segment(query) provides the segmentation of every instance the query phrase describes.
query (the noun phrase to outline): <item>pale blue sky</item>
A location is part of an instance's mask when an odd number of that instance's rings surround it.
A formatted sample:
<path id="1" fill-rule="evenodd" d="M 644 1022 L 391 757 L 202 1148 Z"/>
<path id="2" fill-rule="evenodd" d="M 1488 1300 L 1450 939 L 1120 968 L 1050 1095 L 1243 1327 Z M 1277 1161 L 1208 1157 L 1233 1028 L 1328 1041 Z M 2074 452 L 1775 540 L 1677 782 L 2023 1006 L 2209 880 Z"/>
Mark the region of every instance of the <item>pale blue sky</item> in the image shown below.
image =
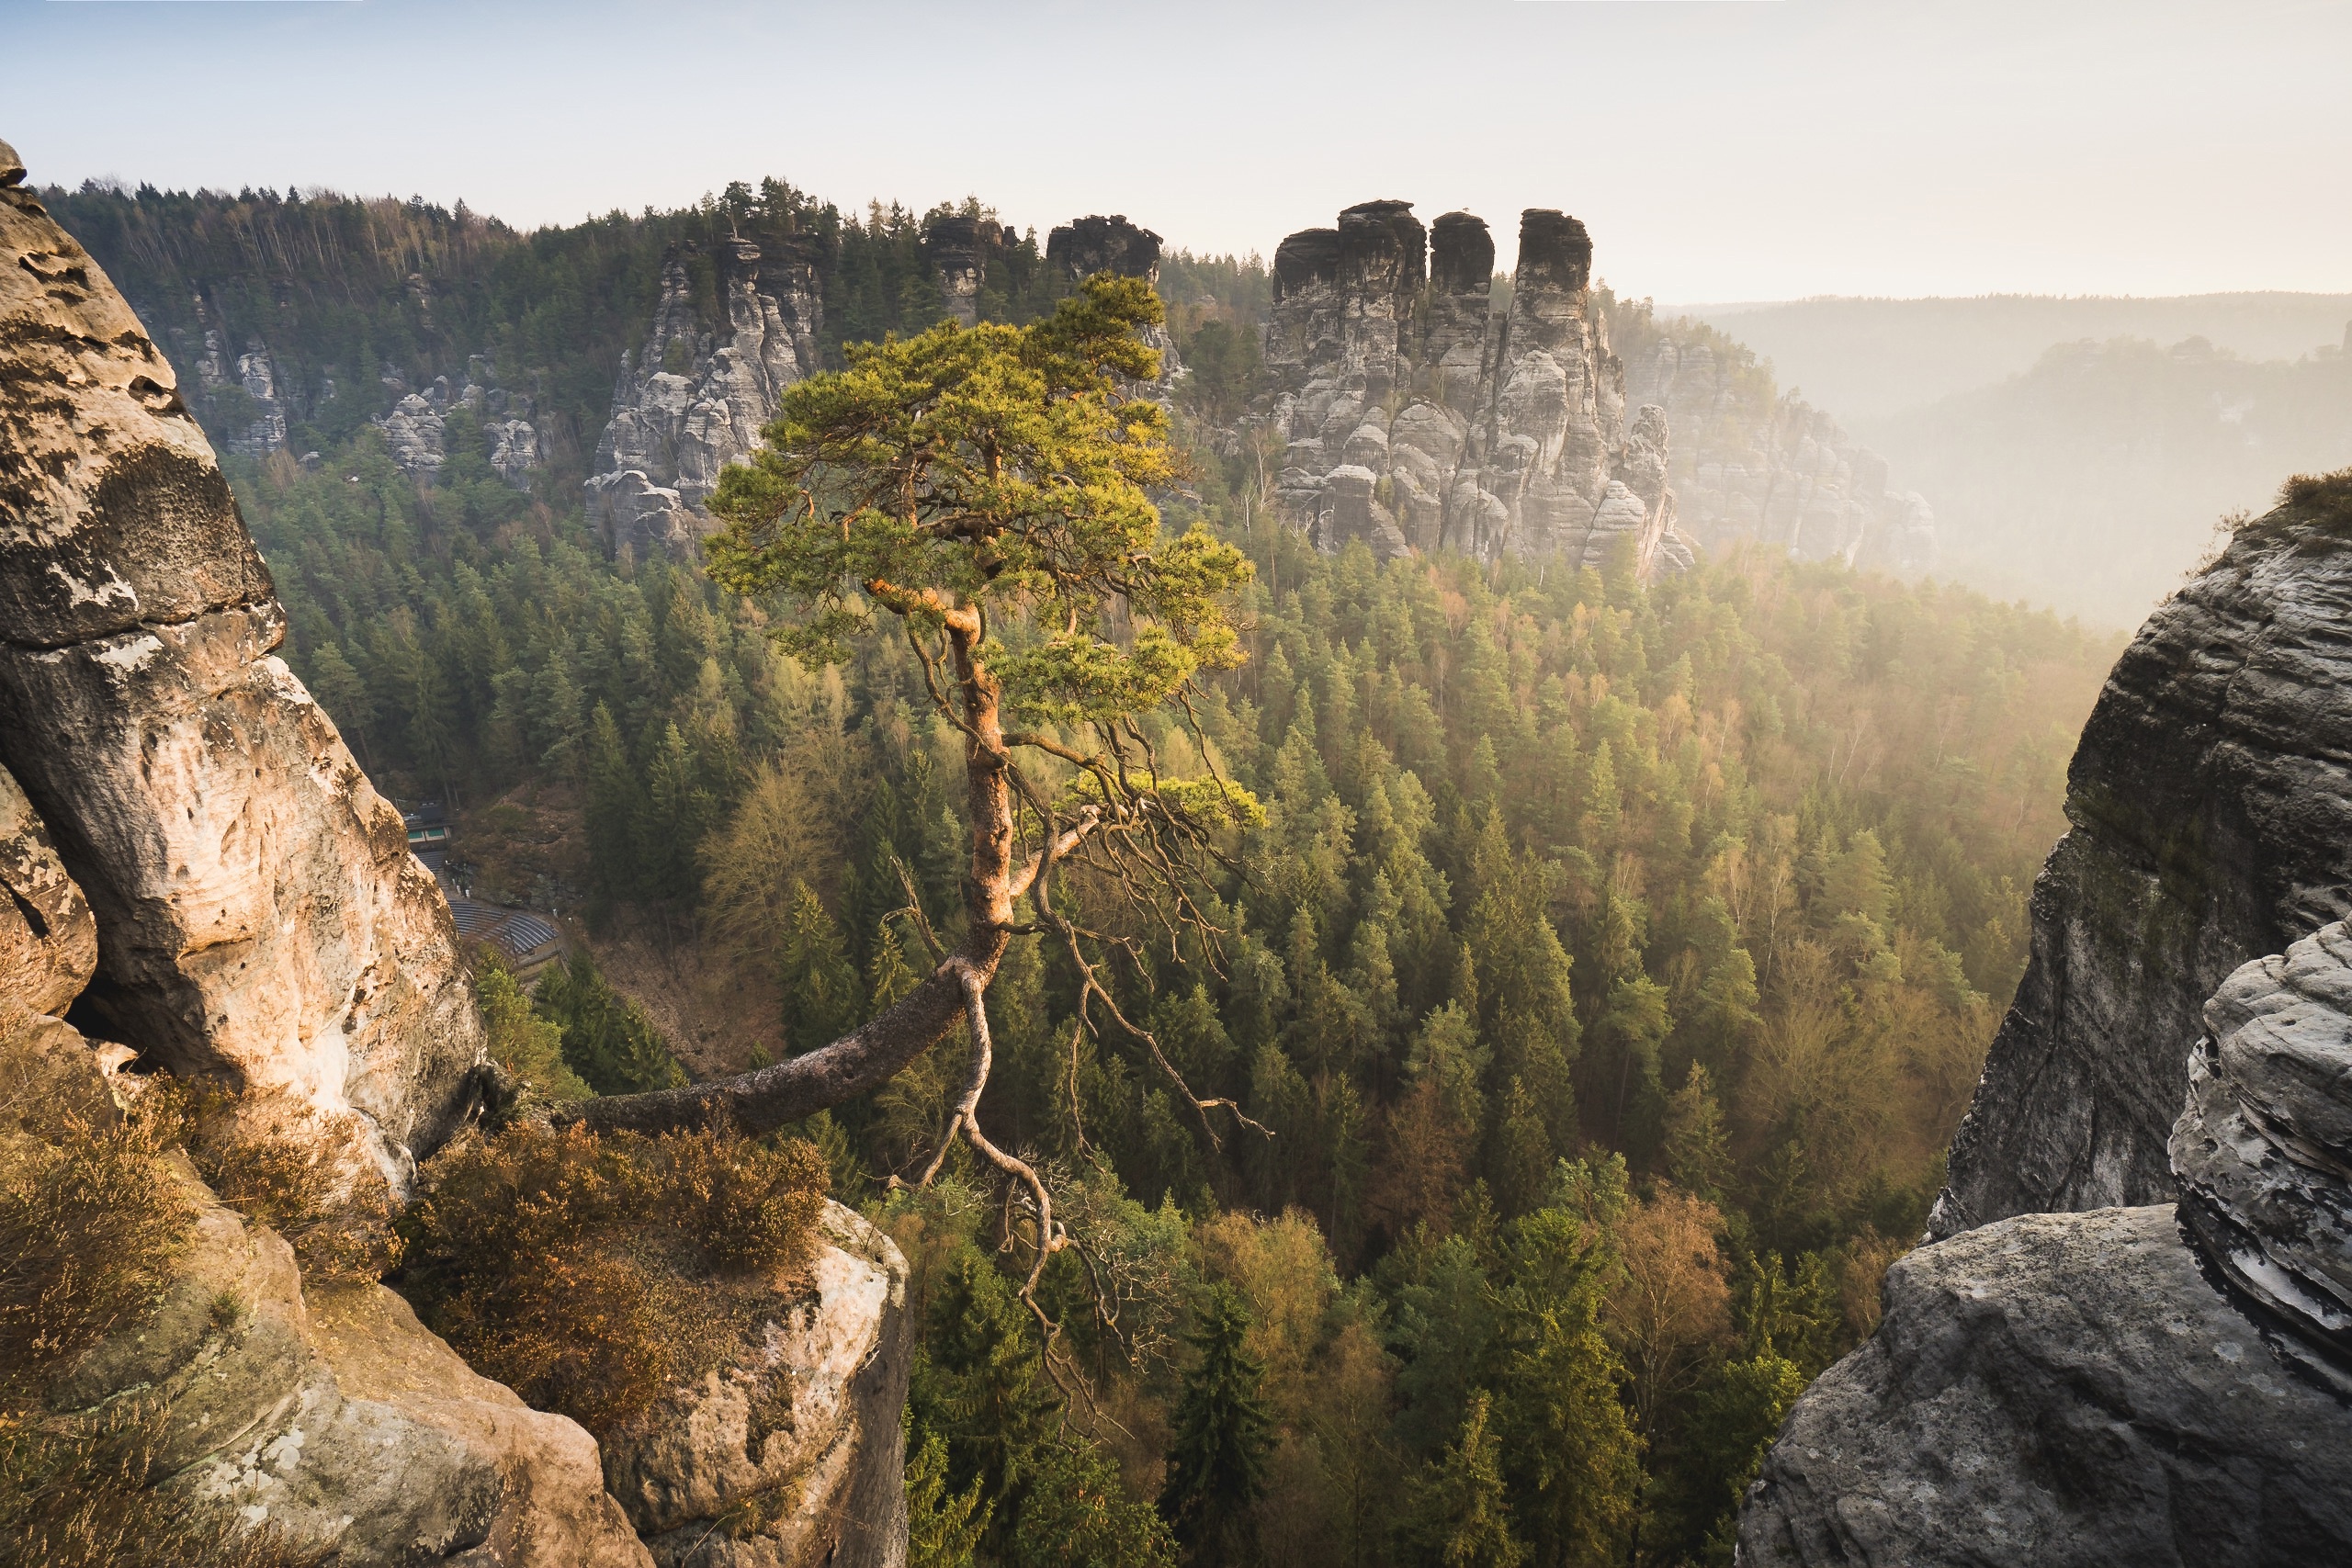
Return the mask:
<path id="1" fill-rule="evenodd" d="M 1426 217 L 1463 205 L 1495 222 L 1505 265 L 1521 207 L 1560 206 L 1589 221 L 1604 277 L 1664 300 L 1770 299 L 1820 293 L 2134 292 L 2352 287 L 2352 118 L 2344 108 L 2352 0 L 1768 0 L 1764 3 L 1462 0 L 1448 5 L 1003 3 L 876 0 L 853 5 L 411 0 L 0 0 L 0 129 L 41 181 L 113 175 L 170 186 L 302 185 L 466 201 L 526 227 L 616 207 L 681 204 L 733 178 L 773 173 L 843 204 L 980 195 L 1022 226 L 1118 209 L 1193 249 L 1261 249 L 1358 199 L 1405 197 Z"/>

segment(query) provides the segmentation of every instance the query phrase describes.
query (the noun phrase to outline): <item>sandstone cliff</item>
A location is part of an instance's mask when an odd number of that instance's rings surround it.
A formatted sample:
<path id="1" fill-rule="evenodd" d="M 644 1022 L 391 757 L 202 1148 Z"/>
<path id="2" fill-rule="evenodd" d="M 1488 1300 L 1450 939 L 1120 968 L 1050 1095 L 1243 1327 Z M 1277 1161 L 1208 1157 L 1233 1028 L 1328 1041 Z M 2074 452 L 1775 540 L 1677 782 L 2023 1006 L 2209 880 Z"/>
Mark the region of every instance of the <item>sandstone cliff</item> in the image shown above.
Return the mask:
<path id="1" fill-rule="evenodd" d="M 75 1017 L 178 1072 L 217 1074 L 237 1088 L 285 1088 L 331 1122 L 356 1118 L 358 1144 L 396 1187 L 463 1112 L 482 1041 L 445 900 L 408 852 L 399 813 L 375 793 L 327 719 L 275 652 L 285 628 L 270 580 L 173 373 L 94 260 L 49 220 L 15 169 L 0 181 L 0 760 L 21 785 L 96 917 L 97 974 Z"/>
<path id="2" fill-rule="evenodd" d="M 690 549 L 713 525 L 705 505 L 724 467 L 755 446 L 784 390 L 818 369 L 822 297 L 812 261 L 790 253 L 770 258 L 749 241 L 734 240 L 713 257 L 725 321 L 723 332 L 703 327 L 685 254 L 674 247 L 662 262 L 661 294 L 643 347 L 624 359 L 612 411 L 588 481 L 589 511 L 614 549 Z"/>
<path id="3" fill-rule="evenodd" d="M 153 1438 L 127 1476 L 112 1477 L 173 1528 L 234 1533 L 261 1526 L 346 1568 L 447 1562 L 475 1568 L 640 1568 L 656 1561 L 786 1568 L 899 1568 L 908 1549 L 900 1427 L 910 1351 L 903 1261 L 885 1237 L 835 1207 L 806 1276 L 733 1289 L 754 1303 L 719 1371 L 659 1402 L 603 1451 L 586 1430 L 472 1371 L 391 1290 L 358 1275 L 383 1263 L 322 1253 L 308 1266 L 257 1215 L 270 1200 L 222 1203 L 174 1138 L 168 1076 L 207 1075 L 226 1091 L 228 1117 L 269 1109 L 267 1137 L 205 1168 L 232 1196 L 249 1165 L 311 1174 L 254 1176 L 259 1190 L 294 1186 L 335 1225 L 356 1218 L 351 1190 L 373 1170 L 398 1190 L 472 1105 L 483 1042 L 447 905 L 328 722 L 273 651 L 283 625 L 267 574 L 168 367 L 96 264 L 49 220 L 1 142 L 0 402 L 0 1182 L 15 1222 L 78 1160 L 104 1159 L 111 1185 L 75 1180 L 28 1256 L 6 1259 L 11 1355 L 0 1369 L 0 1417 L 38 1411 L 43 1441 L 99 1444 L 130 1420 Z M 87 1315 L 108 1235 L 139 1234 L 142 1282 L 98 1318 Z M 143 1100 L 158 1130 L 107 1145 Z"/>
<path id="4" fill-rule="evenodd" d="M 2233 969 L 2352 911 L 2352 709 L 2339 699 L 2352 673 L 2344 631 L 2352 605 L 2352 553 L 2344 548 L 2344 500 L 2326 491 L 2292 502 L 2240 532 L 2217 561 L 2153 615 L 2117 665 L 2085 730 L 2070 769 L 2067 831 L 2033 888 L 2031 959 L 1951 1151 L 1949 1183 L 1929 1224 L 1939 1237 L 2008 1214 L 2170 1201 L 2166 1142 L 2188 1084 L 2188 1053 L 2204 1001 Z"/>
<path id="5" fill-rule="evenodd" d="M 1264 359 L 1274 391 L 1272 424 L 1285 445 L 1278 492 L 1283 511 L 1328 549 L 1362 537 L 1383 558 L 1445 546 L 1487 557 L 1564 553 L 1579 564 L 1599 566 L 1622 537 L 1644 577 L 1691 558 L 1676 524 L 1665 415 L 1646 407 L 1627 425 L 1624 378 L 1591 287 L 1591 243 L 1580 221 L 1552 209 L 1523 213 L 1515 282 L 1506 312 L 1491 305 L 1494 245 L 1484 221 L 1464 212 L 1444 215 L 1427 231 L 1405 201 L 1381 200 L 1346 209 L 1335 228 L 1295 232 L 1278 247 Z"/>

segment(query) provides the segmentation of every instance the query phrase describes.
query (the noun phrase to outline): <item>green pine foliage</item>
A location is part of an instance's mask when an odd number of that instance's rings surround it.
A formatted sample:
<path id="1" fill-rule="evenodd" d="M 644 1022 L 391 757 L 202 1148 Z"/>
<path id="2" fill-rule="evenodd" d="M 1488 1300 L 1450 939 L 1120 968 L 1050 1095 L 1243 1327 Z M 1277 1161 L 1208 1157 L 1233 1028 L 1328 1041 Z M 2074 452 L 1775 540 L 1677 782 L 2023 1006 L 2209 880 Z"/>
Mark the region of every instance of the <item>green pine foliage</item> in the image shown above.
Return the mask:
<path id="1" fill-rule="evenodd" d="M 621 1094 L 683 1086 L 688 1081 L 685 1072 L 638 1003 L 616 993 L 603 976 L 585 945 L 575 948 L 564 964 L 550 969 L 533 992 L 537 1015 L 560 1030 L 561 1062 L 596 1094 Z"/>
<path id="2" fill-rule="evenodd" d="M 1228 1285 L 1213 1288 L 1199 1313 L 1190 1341 L 1198 1359 L 1184 1378 L 1173 1414 L 1160 1509 L 1199 1561 L 1220 1562 L 1236 1548 L 1235 1529 L 1247 1507 L 1264 1493 L 1272 1421 L 1261 1393 L 1264 1371 L 1244 1344 L 1250 1320 L 1239 1297 Z"/>

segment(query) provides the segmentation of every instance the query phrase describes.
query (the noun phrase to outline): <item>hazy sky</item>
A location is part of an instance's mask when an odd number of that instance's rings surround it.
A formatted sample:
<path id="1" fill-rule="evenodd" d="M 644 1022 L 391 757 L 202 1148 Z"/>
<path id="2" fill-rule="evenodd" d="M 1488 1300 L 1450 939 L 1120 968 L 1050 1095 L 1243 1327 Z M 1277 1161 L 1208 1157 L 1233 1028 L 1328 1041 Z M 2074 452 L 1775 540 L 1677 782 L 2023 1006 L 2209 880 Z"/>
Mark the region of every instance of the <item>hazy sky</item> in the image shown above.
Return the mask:
<path id="1" fill-rule="evenodd" d="M 1121 210 L 1182 246 L 1261 251 L 1358 199 L 1402 196 L 1426 218 L 1464 206 L 1494 222 L 1506 266 L 1521 208 L 1556 205 L 1587 220 L 1602 275 L 1626 291 L 1686 302 L 1830 293 L 2132 292 L 2352 287 L 2352 118 L 2344 108 L 2352 0 L 1454 0 L 1448 4 L 939 4 L 890 0 L 821 5 L 599 0 L 0 0 L 0 129 L 43 183 L 111 175 L 171 186 L 311 186 L 466 201 L 524 226 L 573 220 L 593 210 L 682 204 L 730 180 L 773 174 L 845 205 L 877 197 L 920 206 L 975 192 L 1020 226 Z"/>

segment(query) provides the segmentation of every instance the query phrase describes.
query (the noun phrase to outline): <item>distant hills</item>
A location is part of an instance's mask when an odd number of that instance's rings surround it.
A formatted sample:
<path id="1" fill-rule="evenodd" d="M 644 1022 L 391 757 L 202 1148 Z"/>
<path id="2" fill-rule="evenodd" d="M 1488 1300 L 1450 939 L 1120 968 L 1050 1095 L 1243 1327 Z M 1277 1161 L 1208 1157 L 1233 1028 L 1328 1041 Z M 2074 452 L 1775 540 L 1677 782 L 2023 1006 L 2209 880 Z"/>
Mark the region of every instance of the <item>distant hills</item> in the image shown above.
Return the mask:
<path id="1" fill-rule="evenodd" d="M 1836 412 L 1851 428 L 2024 372 L 2054 344 L 2086 339 L 2143 338 L 2166 344 L 2199 336 L 2245 359 L 2295 359 L 2324 344 L 2343 345 L 2352 316 L 2352 294 L 2311 294 L 2271 291 L 2160 298 L 2007 296 L 1916 299 L 1826 298 L 1778 303 L 1657 304 L 1662 321 L 1686 315 L 1718 327 L 1773 364 L 1780 383 Z"/>

